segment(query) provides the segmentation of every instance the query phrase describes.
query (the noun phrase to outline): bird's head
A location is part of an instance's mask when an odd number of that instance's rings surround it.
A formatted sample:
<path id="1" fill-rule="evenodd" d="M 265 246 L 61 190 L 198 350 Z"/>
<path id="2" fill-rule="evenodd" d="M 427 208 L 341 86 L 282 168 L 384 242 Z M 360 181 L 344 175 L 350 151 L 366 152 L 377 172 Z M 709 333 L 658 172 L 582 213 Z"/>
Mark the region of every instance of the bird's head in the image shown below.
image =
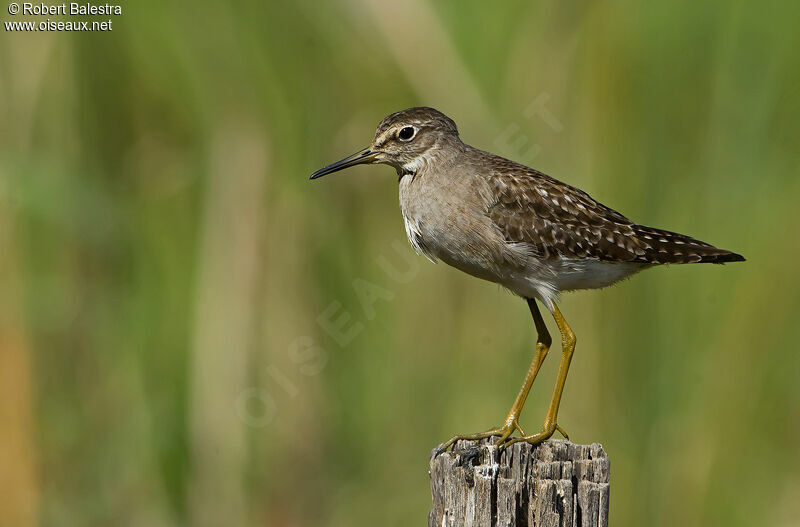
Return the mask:
<path id="1" fill-rule="evenodd" d="M 415 107 L 391 114 L 382 120 L 377 129 L 370 146 L 313 173 L 309 179 L 314 179 L 359 164 L 386 164 L 394 167 L 399 174 L 416 172 L 427 163 L 430 158 L 449 143 L 460 143 L 456 124 L 448 117 L 437 110 L 427 107 Z"/>

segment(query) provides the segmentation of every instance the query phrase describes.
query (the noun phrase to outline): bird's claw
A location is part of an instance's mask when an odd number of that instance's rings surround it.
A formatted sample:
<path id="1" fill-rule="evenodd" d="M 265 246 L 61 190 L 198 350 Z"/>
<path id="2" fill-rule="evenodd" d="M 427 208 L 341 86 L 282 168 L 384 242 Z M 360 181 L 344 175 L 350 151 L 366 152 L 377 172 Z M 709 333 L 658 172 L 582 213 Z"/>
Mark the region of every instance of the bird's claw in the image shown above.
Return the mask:
<path id="1" fill-rule="evenodd" d="M 567 433 L 560 425 L 556 424 L 556 430 L 568 441 L 569 441 L 569 437 Z"/>
<path id="2" fill-rule="evenodd" d="M 457 435 L 446 442 L 439 445 L 434 451 L 434 457 L 435 457 L 445 452 L 455 445 L 458 440 L 472 440 L 474 441 L 494 437 L 499 437 L 493 446 L 502 447 L 516 430 L 525 437 L 524 431 L 521 428 L 516 419 L 510 419 L 503 426 L 490 429 L 479 433 L 463 435 Z"/>
<path id="3" fill-rule="evenodd" d="M 541 431 L 535 434 L 527 436 L 523 434 L 523 437 L 512 438 L 505 442 L 502 446 L 507 447 L 519 442 L 525 442 L 532 445 L 536 445 L 545 441 L 548 439 L 557 431 L 567 440 L 569 441 L 569 437 L 565 430 L 560 425 L 553 423 L 545 423 Z"/>
<path id="4" fill-rule="evenodd" d="M 465 435 L 457 435 L 446 442 L 439 445 L 433 452 L 433 458 L 451 449 L 460 440 L 471 440 L 475 441 L 496 436 L 498 439 L 494 442 L 494 446 L 504 448 L 518 442 L 525 442 L 535 445 L 549 439 L 557 430 L 566 440 L 570 440 L 567 433 L 559 424 L 546 424 L 539 433 L 531 435 L 526 435 L 516 420 L 499 427 L 493 428 L 483 432 Z M 522 437 L 510 437 L 514 431 L 519 431 Z"/>
<path id="5" fill-rule="evenodd" d="M 499 427 L 483 432 L 474 434 L 462 435 L 456 435 L 446 442 L 441 444 L 436 448 L 434 457 L 449 450 L 451 448 L 460 440 L 469 440 L 476 441 L 495 436 L 499 436 L 499 440 L 494 445 L 498 446 L 509 437 L 516 428 L 512 427 L 507 429 L 504 427 Z"/>

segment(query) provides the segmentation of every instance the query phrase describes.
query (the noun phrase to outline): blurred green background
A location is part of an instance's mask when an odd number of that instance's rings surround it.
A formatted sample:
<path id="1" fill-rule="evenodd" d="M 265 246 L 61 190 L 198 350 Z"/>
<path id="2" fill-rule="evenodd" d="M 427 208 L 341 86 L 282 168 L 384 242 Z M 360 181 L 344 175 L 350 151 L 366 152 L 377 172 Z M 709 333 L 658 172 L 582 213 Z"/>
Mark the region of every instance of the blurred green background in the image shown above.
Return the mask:
<path id="1" fill-rule="evenodd" d="M 191 525 L 423 525 L 429 504 L 428 450 L 451 435 L 499 425 L 515 395 L 534 349 L 534 330 L 525 303 L 494 286 L 415 256 L 405 238 L 393 169 L 363 166 L 310 184 L 309 173 L 366 145 L 384 115 L 414 105 L 432 105 L 456 119 L 464 141 L 532 165 L 587 192 L 639 222 L 690 234 L 748 257 L 745 264 L 682 266 L 649 271 L 606 291 L 569 294 L 560 305 L 579 340 L 559 419 L 576 443 L 602 442 L 612 460 L 612 526 L 800 525 L 800 277 L 799 273 L 800 63 L 797 4 L 772 2 L 513 2 L 489 9 L 480 1 L 220 2 L 139 0 L 125 5 L 109 33 L 1 33 L 0 39 L 0 524 L 12 526 Z M 523 428 L 536 429 L 543 418 L 558 360 L 558 348 L 544 366 L 522 418 Z"/>

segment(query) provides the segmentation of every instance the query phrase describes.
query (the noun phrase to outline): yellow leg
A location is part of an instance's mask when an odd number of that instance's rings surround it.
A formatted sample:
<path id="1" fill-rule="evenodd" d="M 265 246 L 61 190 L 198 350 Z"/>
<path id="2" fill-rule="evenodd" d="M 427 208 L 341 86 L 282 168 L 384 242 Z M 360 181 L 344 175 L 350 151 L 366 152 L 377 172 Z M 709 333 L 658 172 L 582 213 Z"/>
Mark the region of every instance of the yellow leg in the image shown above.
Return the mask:
<path id="1" fill-rule="evenodd" d="M 539 433 L 509 440 L 505 445 L 510 445 L 516 442 L 524 441 L 533 444 L 540 443 L 551 437 L 557 429 L 566 436 L 557 423 L 557 415 L 566 379 L 573 354 L 576 341 L 575 336 L 557 306 L 553 304 L 551 311 L 560 331 L 562 339 L 562 355 L 558 370 L 557 379 L 553 394 L 542 429 Z"/>
<path id="2" fill-rule="evenodd" d="M 493 436 L 500 436 L 496 444 L 501 444 L 516 430 L 525 435 L 518 423 L 518 419 L 532 385 L 549 350 L 552 340 L 537 305 L 535 299 L 526 299 L 537 330 L 537 336 L 536 351 L 521 388 L 510 410 L 503 426 L 490 429 L 486 431 L 474 434 L 455 436 L 438 447 L 438 452 L 443 452 L 459 440 L 478 440 Z"/>

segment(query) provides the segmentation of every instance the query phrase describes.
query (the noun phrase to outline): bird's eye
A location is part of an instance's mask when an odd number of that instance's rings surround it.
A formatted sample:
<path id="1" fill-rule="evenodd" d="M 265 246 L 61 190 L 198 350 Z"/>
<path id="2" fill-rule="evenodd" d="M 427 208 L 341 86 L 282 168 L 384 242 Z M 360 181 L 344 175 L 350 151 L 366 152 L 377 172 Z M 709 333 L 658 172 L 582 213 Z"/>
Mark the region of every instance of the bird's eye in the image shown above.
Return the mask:
<path id="1" fill-rule="evenodd" d="M 416 133 L 416 129 L 411 126 L 406 126 L 401 129 L 398 133 L 398 138 L 402 141 L 410 141 L 414 137 Z"/>

